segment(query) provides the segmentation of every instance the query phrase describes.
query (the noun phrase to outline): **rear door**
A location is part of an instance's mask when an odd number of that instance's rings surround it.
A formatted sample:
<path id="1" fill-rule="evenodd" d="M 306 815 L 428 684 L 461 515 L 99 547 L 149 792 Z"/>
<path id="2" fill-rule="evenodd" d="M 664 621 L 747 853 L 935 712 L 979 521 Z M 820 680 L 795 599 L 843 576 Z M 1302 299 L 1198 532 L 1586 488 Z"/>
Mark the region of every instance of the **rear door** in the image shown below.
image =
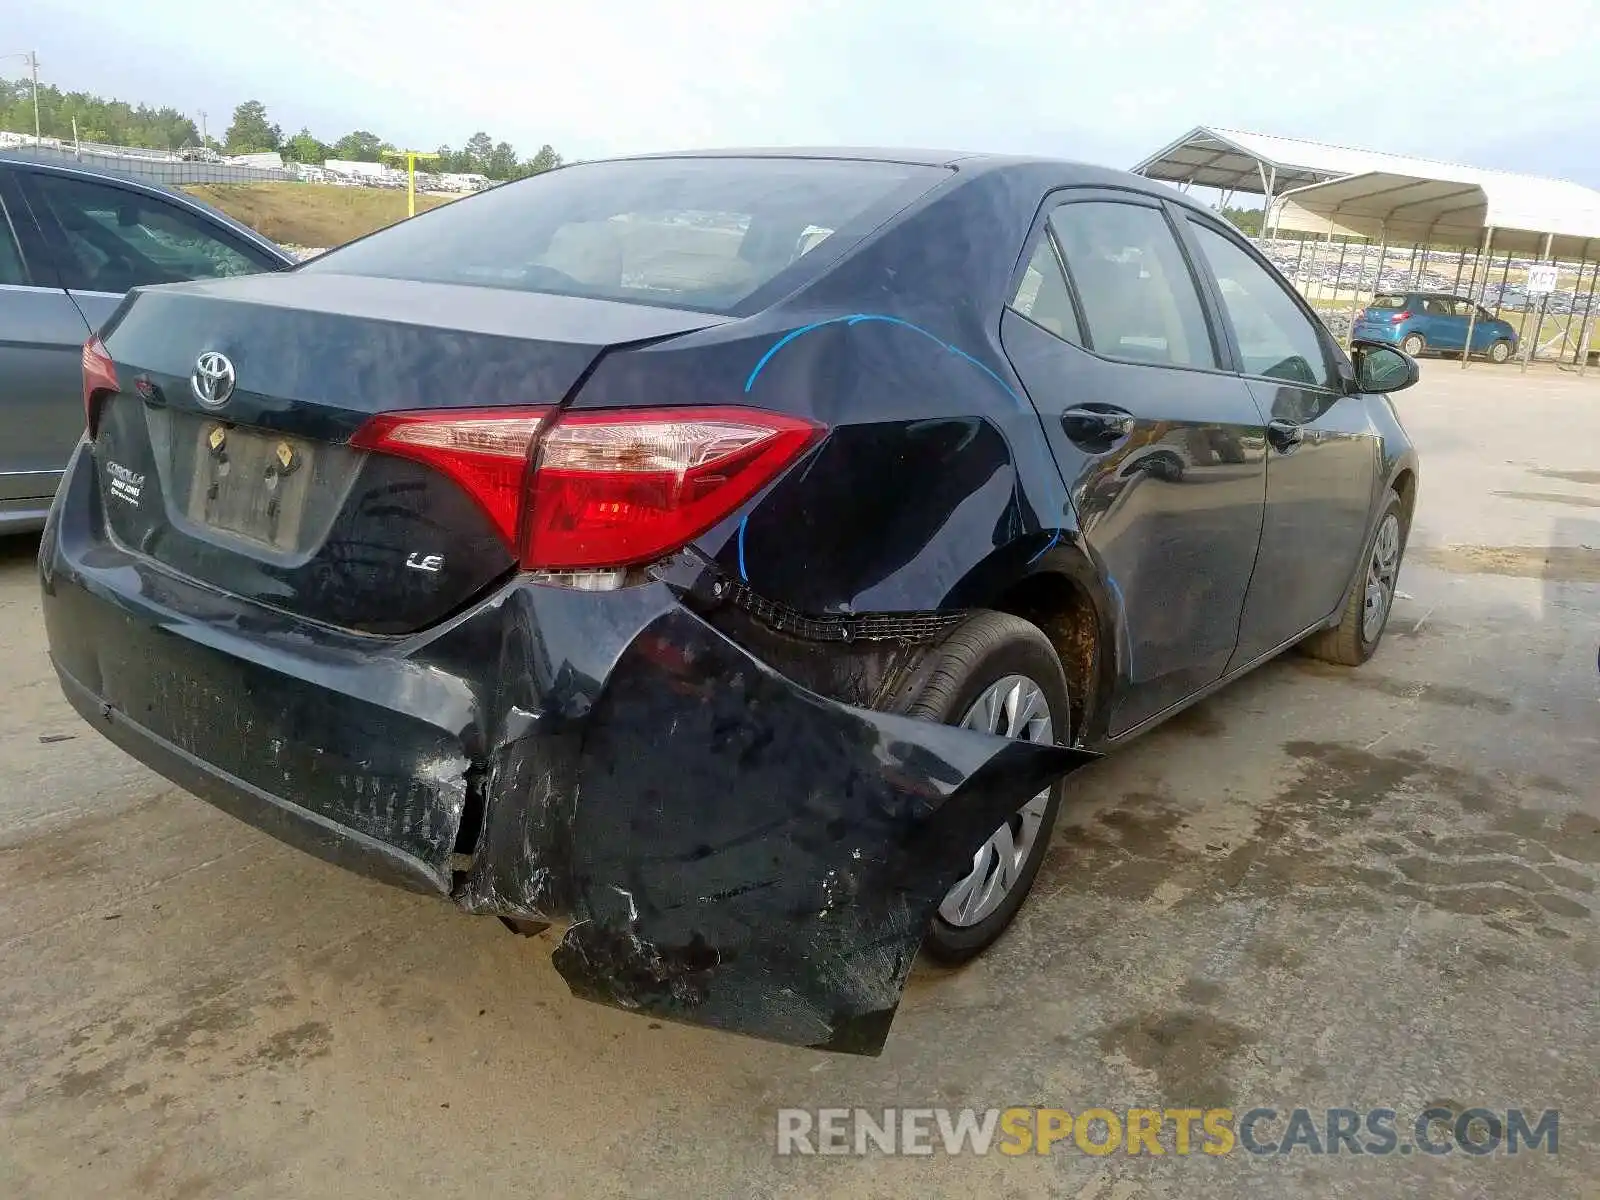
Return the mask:
<path id="1" fill-rule="evenodd" d="M 69 454 L 82 430 L 81 349 L 89 330 L 79 311 L 62 287 L 11 168 L 0 165 L 0 531 L 8 521 L 35 521 L 50 502 Z"/>
<path id="2" fill-rule="evenodd" d="M 1456 311 L 1466 319 L 1472 331 L 1472 352 L 1477 353 L 1486 353 L 1492 344 L 1505 335 L 1495 323 L 1492 314 L 1469 300 L 1457 300 Z"/>
<path id="3" fill-rule="evenodd" d="M 1039 412 L 1087 542 L 1123 611 L 1127 638 L 1119 656 L 1126 667 L 1110 717 L 1110 735 L 1123 734 L 1219 678 L 1233 653 L 1261 526 L 1264 497 L 1264 427 L 1250 389 L 1231 369 L 1227 350 L 1211 327 L 1191 266 L 1160 200 L 1136 193 L 1074 190 L 1057 194 L 1036 231 L 1001 331 L 1006 351 Z"/>
<path id="4" fill-rule="evenodd" d="M 1266 509 L 1257 561 L 1245 605 L 1238 647 L 1230 667 L 1244 665 L 1276 649 L 1332 613 L 1341 602 L 1364 544 L 1377 481 L 1379 445 L 1361 397 L 1347 392 L 1340 369 L 1341 357 L 1324 327 L 1253 248 L 1218 223 L 1191 214 L 1186 221 L 1197 259 L 1207 265 L 1226 317 L 1227 332 L 1250 389 L 1267 419 Z"/>

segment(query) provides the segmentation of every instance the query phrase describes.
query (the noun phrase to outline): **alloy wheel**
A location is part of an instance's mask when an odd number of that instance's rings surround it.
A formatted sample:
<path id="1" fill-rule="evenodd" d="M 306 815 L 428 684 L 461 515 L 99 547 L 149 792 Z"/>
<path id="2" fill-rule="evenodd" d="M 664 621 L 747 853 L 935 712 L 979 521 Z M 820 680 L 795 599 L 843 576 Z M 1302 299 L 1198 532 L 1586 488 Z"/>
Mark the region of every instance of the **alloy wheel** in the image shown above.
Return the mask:
<path id="1" fill-rule="evenodd" d="M 980 847 L 973 857 L 972 870 L 947 893 L 938 913 L 950 925 L 966 928 L 980 923 L 998 909 L 1020 878 L 1037 839 L 1050 802 L 1050 788 L 1030 799 Z M 1048 745 L 1054 742 L 1052 718 L 1042 688 L 1034 681 L 1022 675 L 1007 675 L 986 688 L 959 723 L 962 728 Z"/>
<path id="2" fill-rule="evenodd" d="M 1383 519 L 1374 542 L 1367 576 L 1362 627 L 1363 639 L 1369 644 L 1375 642 L 1384 628 L 1393 599 L 1400 556 L 1400 529 L 1398 516 L 1391 511 Z"/>

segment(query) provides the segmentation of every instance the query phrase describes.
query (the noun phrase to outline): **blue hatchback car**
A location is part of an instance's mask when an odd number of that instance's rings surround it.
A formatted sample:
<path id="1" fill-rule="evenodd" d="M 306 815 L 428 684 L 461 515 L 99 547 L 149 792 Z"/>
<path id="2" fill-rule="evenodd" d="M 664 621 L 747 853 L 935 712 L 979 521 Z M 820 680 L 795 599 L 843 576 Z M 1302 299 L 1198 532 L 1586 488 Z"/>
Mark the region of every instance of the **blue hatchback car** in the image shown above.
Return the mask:
<path id="1" fill-rule="evenodd" d="M 1508 322 L 1495 317 L 1469 299 L 1445 293 L 1381 293 L 1358 315 L 1353 331 L 1354 339 L 1392 344 L 1414 357 L 1426 351 L 1463 351 L 1471 324 L 1472 354 L 1486 356 L 1496 363 L 1505 363 L 1515 354 L 1518 342 L 1517 333 Z"/>

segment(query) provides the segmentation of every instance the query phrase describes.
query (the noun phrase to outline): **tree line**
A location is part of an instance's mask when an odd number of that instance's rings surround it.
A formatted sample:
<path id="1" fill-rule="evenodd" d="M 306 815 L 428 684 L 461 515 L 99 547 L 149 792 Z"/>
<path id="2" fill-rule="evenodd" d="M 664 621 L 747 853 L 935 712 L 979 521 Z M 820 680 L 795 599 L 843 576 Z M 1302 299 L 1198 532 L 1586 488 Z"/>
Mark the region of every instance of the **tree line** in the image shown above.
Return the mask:
<path id="1" fill-rule="evenodd" d="M 107 99 L 85 92 L 64 92 L 52 85 L 40 85 L 38 101 L 40 134 L 71 142 L 75 118 L 78 139 L 89 142 L 172 151 L 204 145 L 225 155 L 277 151 L 286 159 L 314 165 L 332 159 L 380 162 L 400 149 L 370 130 L 355 130 L 333 141 L 323 141 L 304 128 L 287 138 L 259 100 L 247 100 L 236 107 L 222 138 L 204 136 L 191 117 L 171 107 L 156 108 Z M 560 166 L 563 158 L 548 144 L 524 159 L 511 144 L 479 130 L 458 149 L 445 145 L 438 147 L 434 159 L 417 161 L 419 171 L 477 173 L 495 180 L 515 179 Z M 27 79 L 0 79 L 0 129 L 29 134 L 34 130 L 33 88 Z"/>
<path id="2" fill-rule="evenodd" d="M 85 92 L 63 92 L 55 86 L 41 85 L 38 97 L 39 130 L 42 136 L 68 141 L 73 139 L 73 119 L 77 120 L 77 134 L 80 140 L 154 149 L 177 149 L 186 144 L 198 144 L 201 136 L 192 119 L 172 107 L 157 108 L 101 98 Z M 11 80 L 0 78 L 0 129 L 31 135 L 35 130 L 32 85 L 27 79 Z"/>

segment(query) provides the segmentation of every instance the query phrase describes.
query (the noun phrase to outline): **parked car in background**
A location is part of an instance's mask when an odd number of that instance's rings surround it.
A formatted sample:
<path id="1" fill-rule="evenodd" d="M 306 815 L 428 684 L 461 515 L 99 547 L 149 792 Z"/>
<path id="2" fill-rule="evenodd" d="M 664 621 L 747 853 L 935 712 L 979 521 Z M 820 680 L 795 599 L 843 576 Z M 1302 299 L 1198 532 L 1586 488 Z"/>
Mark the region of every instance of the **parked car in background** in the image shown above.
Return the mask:
<path id="1" fill-rule="evenodd" d="M 23 155 L 0 155 L 0 535 L 41 528 L 63 469 L 83 427 L 81 355 L 84 342 L 112 312 L 129 288 L 282 269 L 296 261 L 289 253 L 211 207 L 180 193 L 115 175 L 44 163 Z"/>
<path id="2" fill-rule="evenodd" d="M 553 962 L 577 995 L 645 1013 L 834 1050 L 877 1052 L 919 949 L 950 962 L 972 958 L 1003 933 L 1040 871 L 1069 773 L 1292 646 L 1346 666 L 1366 662 L 1384 634 L 1416 498 L 1417 458 L 1387 393 L 1416 382 L 1416 363 L 1390 346 L 1341 350 L 1307 304 L 1232 226 L 1158 182 L 1077 164 L 990 156 L 819 150 L 665 156 L 567 166 L 432 210 L 278 275 L 139 290 L 83 353 L 87 425 L 40 547 L 44 621 L 63 692 L 101 734 L 202 797 L 317 855 L 520 926 L 569 921 Z"/>
<path id="3" fill-rule="evenodd" d="M 1391 343 L 1413 357 L 1428 352 L 1462 352 L 1471 326 L 1472 354 L 1485 356 L 1497 363 L 1507 362 L 1517 351 L 1518 336 L 1513 326 L 1466 298 L 1446 293 L 1418 292 L 1379 293 L 1358 315 L 1352 334 L 1357 340 Z"/>

